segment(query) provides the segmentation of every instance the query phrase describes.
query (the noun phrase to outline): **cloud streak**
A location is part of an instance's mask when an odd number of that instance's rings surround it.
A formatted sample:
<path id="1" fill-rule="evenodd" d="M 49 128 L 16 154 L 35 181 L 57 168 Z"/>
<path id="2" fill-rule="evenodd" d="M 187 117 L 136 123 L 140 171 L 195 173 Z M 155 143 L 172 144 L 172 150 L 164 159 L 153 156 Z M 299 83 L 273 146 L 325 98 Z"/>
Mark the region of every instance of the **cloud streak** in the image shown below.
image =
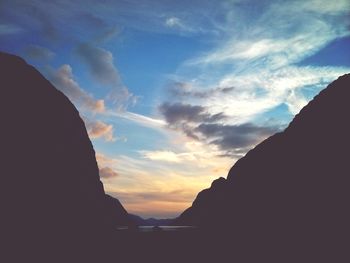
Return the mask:
<path id="1" fill-rule="evenodd" d="M 118 173 L 117 173 L 112 169 L 109 167 L 104 167 L 100 169 L 99 170 L 99 174 L 101 178 L 113 178 L 118 176 Z"/>
<path id="2" fill-rule="evenodd" d="M 148 151 L 142 150 L 144 151 L 139 151 L 143 158 L 148 159 L 154 161 L 163 161 L 171 163 L 179 163 L 183 162 L 196 160 L 196 158 L 194 154 L 189 152 L 187 153 L 176 153 L 172 151 L 167 150 L 159 151 Z"/>

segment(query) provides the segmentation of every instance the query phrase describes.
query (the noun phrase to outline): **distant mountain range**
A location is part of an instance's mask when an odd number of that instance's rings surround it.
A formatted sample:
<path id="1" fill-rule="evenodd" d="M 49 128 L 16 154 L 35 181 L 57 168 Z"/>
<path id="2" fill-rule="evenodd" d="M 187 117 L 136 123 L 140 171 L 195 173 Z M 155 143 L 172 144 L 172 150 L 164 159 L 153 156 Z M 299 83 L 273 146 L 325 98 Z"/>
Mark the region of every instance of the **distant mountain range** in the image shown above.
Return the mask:
<path id="1" fill-rule="evenodd" d="M 128 226 L 133 228 L 137 226 L 158 226 L 171 225 L 174 221 L 174 219 L 163 219 L 149 218 L 145 219 L 137 215 L 129 214 L 117 198 L 112 197 L 106 194 L 107 204 L 107 209 L 110 215 L 112 216 L 108 218 L 112 221 L 109 223 L 117 227 L 120 226 Z"/>
<path id="2" fill-rule="evenodd" d="M 212 183 L 211 187 L 200 192 L 190 208 L 184 211 L 175 221 L 179 224 L 201 226 L 207 228 L 224 229 L 232 234 L 239 243 L 248 243 L 247 247 L 263 252 L 284 255 L 305 253 L 306 256 L 322 255 L 322 260 L 326 260 L 326 255 L 330 256 L 329 260 L 335 262 L 339 255 L 344 255 L 349 233 L 350 212 L 348 208 L 350 199 L 350 87 L 350 74 L 346 74 L 332 83 L 305 106 L 284 131 L 276 134 L 265 140 L 250 151 L 233 166 L 229 172 L 227 179 L 219 178 Z"/>
<path id="3" fill-rule="evenodd" d="M 129 214 L 129 219 L 134 223 L 137 225 L 142 226 L 168 226 L 173 224 L 174 223 L 174 219 L 163 219 L 149 218 L 145 219 L 139 216 L 133 214 Z"/>

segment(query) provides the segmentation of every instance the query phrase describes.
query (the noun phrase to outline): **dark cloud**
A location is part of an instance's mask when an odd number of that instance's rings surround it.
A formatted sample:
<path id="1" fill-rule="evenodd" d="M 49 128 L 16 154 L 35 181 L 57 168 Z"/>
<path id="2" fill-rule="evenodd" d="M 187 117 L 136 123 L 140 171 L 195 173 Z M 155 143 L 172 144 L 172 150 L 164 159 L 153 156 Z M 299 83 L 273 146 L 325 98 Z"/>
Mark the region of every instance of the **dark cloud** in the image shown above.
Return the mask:
<path id="1" fill-rule="evenodd" d="M 233 125 L 223 124 L 222 121 L 227 118 L 223 113 L 214 114 L 210 114 L 205 107 L 187 104 L 175 103 L 176 104 L 163 103 L 159 108 L 160 112 L 162 113 L 170 127 L 182 131 L 187 136 L 196 140 L 215 145 L 217 145 L 222 152 L 222 156 L 232 156 L 239 157 L 248 151 L 251 147 L 279 130 L 279 128 L 275 126 L 259 126 L 249 123 L 238 125 Z"/>
<path id="2" fill-rule="evenodd" d="M 269 127 L 257 126 L 250 123 L 239 125 L 235 125 L 211 124 L 207 124 L 203 123 L 198 126 L 194 129 L 194 132 L 202 136 L 212 144 L 214 144 L 220 147 L 220 149 L 227 151 L 233 151 L 234 149 L 238 150 L 247 148 L 258 143 L 262 140 L 275 133 L 279 130 L 277 127 Z"/>
<path id="3" fill-rule="evenodd" d="M 209 123 L 218 121 L 224 119 L 225 115 L 223 113 L 213 114 L 208 113 L 205 107 L 196 105 L 177 103 L 171 104 L 167 103 L 163 103 L 159 108 L 160 111 L 165 118 L 167 122 L 170 126 L 176 126 L 185 122 L 198 123 L 207 122 Z"/>
<path id="4" fill-rule="evenodd" d="M 51 59 L 55 56 L 55 53 L 48 49 L 44 47 L 36 45 L 29 45 L 25 50 L 25 52 L 26 56 L 32 59 L 47 61 Z"/>
<path id="5" fill-rule="evenodd" d="M 192 97 L 193 98 L 197 98 L 201 99 L 210 98 L 216 95 L 225 94 L 232 92 L 235 88 L 233 87 L 219 87 L 211 89 L 203 90 L 194 90 L 191 86 L 190 84 L 182 82 L 173 82 L 169 87 L 169 91 L 172 96 L 174 96 L 184 98 Z"/>
<path id="6" fill-rule="evenodd" d="M 99 169 L 99 174 L 101 178 L 110 178 L 117 177 L 118 175 L 118 173 L 114 171 L 114 170 L 109 167 L 105 167 L 101 169 Z"/>
<path id="7" fill-rule="evenodd" d="M 114 59 L 112 53 L 104 49 L 87 44 L 80 44 L 77 50 L 78 55 L 81 57 L 88 67 L 91 75 L 95 80 L 101 84 L 105 85 L 114 86 L 120 86 L 121 82 L 118 70 L 114 65 Z"/>

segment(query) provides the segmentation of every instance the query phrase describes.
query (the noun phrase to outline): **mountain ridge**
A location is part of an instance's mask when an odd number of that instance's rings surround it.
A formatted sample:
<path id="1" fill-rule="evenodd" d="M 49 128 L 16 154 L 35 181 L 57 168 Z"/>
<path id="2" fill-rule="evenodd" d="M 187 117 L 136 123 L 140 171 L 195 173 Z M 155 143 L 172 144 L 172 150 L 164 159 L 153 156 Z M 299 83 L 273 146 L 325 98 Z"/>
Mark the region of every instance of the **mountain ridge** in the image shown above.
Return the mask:
<path id="1" fill-rule="evenodd" d="M 211 187 L 200 192 L 190 208 L 186 209 L 176 221 L 181 223 L 216 229 L 221 228 L 235 235 L 237 240 L 242 243 L 246 242 L 256 249 L 259 245 L 261 253 L 267 253 L 273 247 L 278 248 L 281 257 L 285 257 L 293 247 L 299 254 L 309 243 L 309 250 L 306 254 L 312 259 L 312 254 L 317 255 L 328 252 L 327 257 L 336 252 L 344 256 L 343 248 L 349 228 L 346 223 L 350 216 L 346 209 L 350 197 L 347 188 L 350 183 L 348 161 L 348 151 L 350 147 L 350 126 L 348 122 L 349 115 L 350 83 L 350 73 L 340 77 L 323 90 L 299 112 L 285 130 L 270 137 L 255 147 L 233 165 L 229 172 L 226 180 L 221 179 L 221 184 L 213 183 Z M 323 253 L 316 252 L 321 249 Z M 254 240 L 255 245 L 250 244 Z"/>

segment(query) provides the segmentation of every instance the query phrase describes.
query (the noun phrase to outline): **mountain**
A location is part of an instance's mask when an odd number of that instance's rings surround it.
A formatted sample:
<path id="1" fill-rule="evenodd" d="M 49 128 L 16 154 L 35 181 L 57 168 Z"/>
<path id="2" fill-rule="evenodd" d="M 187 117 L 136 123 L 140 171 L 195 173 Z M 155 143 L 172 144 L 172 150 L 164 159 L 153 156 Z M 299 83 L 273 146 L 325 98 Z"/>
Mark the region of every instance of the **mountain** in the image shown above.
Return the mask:
<path id="1" fill-rule="evenodd" d="M 139 224 L 130 219 L 129 215 L 125 208 L 122 205 L 119 200 L 115 198 L 108 195 L 106 195 L 106 213 L 111 216 L 108 218 L 112 221 L 109 222 L 110 225 L 119 226 L 129 226 L 133 227 Z"/>
<path id="2" fill-rule="evenodd" d="M 2 200 L 0 226 L 2 249 L 12 260 L 3 262 L 22 262 L 26 261 L 47 262 L 87 262 L 87 260 L 98 262 L 110 246 L 109 242 L 115 223 L 112 218 L 121 219 L 117 211 L 111 212 L 111 198 L 106 196 L 101 181 L 93 147 L 90 141 L 84 124 L 77 110 L 65 95 L 59 91 L 34 68 L 18 57 L 0 52 L 0 66 L 1 100 L 0 107 L 2 126 L 0 130 L 1 144 L 1 171 L 0 175 Z M 123 209 L 119 208 L 120 213 L 126 213 Z"/>
<path id="3" fill-rule="evenodd" d="M 237 162 L 230 170 L 227 179 L 221 178 L 213 182 L 210 188 L 200 192 L 190 208 L 184 211 L 176 221 L 180 224 L 200 226 L 207 229 L 223 229 L 227 234 L 226 238 L 242 249 L 241 254 L 254 261 L 267 255 L 278 257 L 280 262 L 292 261 L 297 262 L 343 262 L 348 249 L 350 213 L 348 207 L 350 199 L 350 170 L 349 163 L 350 137 L 350 73 L 340 77 L 317 95 L 308 105 L 304 107 L 283 132 L 275 134 L 258 145 Z"/>
<path id="4" fill-rule="evenodd" d="M 168 226 L 173 224 L 174 220 L 175 219 L 163 219 L 149 218 L 145 219 L 139 216 L 131 214 L 129 214 L 129 219 L 135 224 L 141 226 Z"/>

